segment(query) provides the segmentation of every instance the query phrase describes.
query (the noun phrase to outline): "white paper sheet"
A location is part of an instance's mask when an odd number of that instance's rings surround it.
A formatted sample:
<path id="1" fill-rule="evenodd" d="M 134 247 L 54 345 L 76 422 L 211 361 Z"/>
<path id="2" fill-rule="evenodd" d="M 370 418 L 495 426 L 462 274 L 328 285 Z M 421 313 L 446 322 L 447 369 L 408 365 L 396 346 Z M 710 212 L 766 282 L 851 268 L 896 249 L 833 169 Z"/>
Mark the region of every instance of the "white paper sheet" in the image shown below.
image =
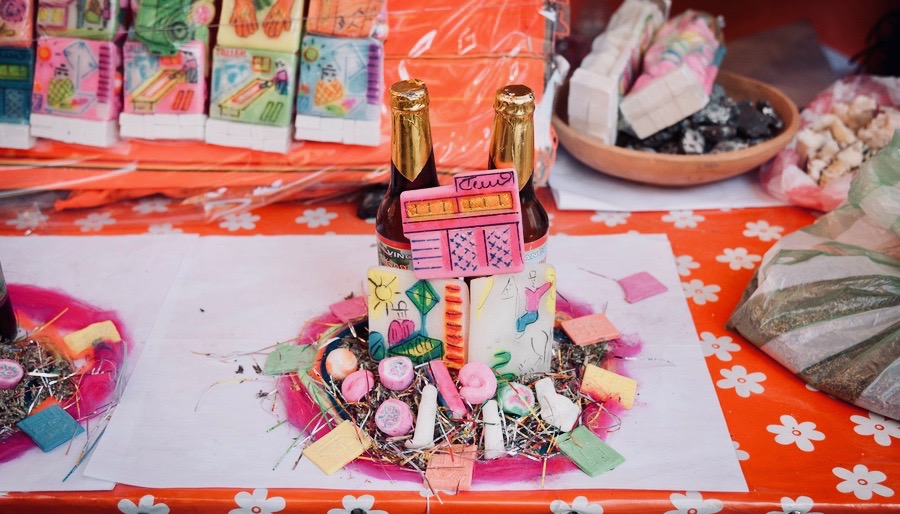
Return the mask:
<path id="1" fill-rule="evenodd" d="M 420 475 L 398 470 L 395 480 L 383 480 L 344 470 L 328 478 L 304 458 L 292 469 L 298 453 L 296 449 L 274 470 L 275 463 L 289 448 L 298 431 L 285 425 L 268 432 L 277 419 L 256 399 L 256 391 L 273 391 L 276 382 L 247 370 L 236 375 L 237 364 L 229 359 L 218 360 L 197 353 L 250 352 L 296 336 L 305 321 L 328 310 L 328 305 L 361 288 L 367 267 L 376 261 L 372 236 L 290 236 L 258 238 L 202 238 L 187 258 L 161 316 L 104 439 L 87 468 L 88 476 L 148 487 L 307 487 L 337 489 L 421 490 Z M 701 351 L 676 270 L 670 246 L 665 236 L 625 236 L 557 237 L 551 241 L 561 292 L 605 309 L 621 330 L 638 334 L 645 344 L 640 356 L 664 359 L 672 365 L 654 360 L 635 362 L 631 368 L 639 382 L 638 405 L 624 416 L 624 426 L 607 440 L 627 458 L 624 465 L 593 480 L 579 471 L 547 479 L 546 488 L 611 488 L 723 491 L 747 491 Z M 650 271 L 669 288 L 668 292 L 632 305 L 625 302 L 617 283 L 580 271 L 579 266 L 616 278 L 640 271 Z M 476 489 L 539 489 L 539 480 L 500 486 L 475 484 Z M 240 378 L 260 379 L 238 384 Z M 255 357 L 262 366 L 265 356 Z"/>
<path id="2" fill-rule="evenodd" d="M 659 187 L 625 180 L 610 176 L 591 169 L 577 160 L 561 146 L 550 175 L 549 183 L 558 209 L 566 210 L 628 211 L 632 212 L 692 209 L 744 208 L 786 205 L 787 204 L 767 194 L 760 186 L 756 170 L 726 180 L 705 185 L 683 188 Z"/>
<path id="3" fill-rule="evenodd" d="M 133 340 L 133 351 L 126 359 L 126 369 L 133 367 L 139 353 L 150 333 L 187 250 L 196 236 L 33 237 L 0 237 L 0 259 L 8 283 L 35 286 L 56 290 L 100 308 L 117 312 Z M 88 434 L 82 434 L 69 445 L 63 445 L 47 454 L 36 448 L 9 462 L 0 465 L 0 491 L 62 491 L 111 489 L 115 483 L 83 476 L 84 463 L 65 482 L 61 481 L 74 466 Z"/>

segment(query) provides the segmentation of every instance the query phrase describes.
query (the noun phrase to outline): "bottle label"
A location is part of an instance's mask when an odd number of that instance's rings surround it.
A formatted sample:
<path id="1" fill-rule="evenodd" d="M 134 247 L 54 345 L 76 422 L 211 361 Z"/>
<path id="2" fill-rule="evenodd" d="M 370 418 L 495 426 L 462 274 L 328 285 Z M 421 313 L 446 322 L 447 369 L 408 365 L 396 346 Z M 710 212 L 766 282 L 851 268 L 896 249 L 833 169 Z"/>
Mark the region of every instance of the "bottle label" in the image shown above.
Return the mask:
<path id="1" fill-rule="evenodd" d="M 524 252 L 523 259 L 526 264 L 546 263 L 547 258 L 548 244 L 548 235 L 545 235 L 537 240 L 524 245 Z"/>
<path id="2" fill-rule="evenodd" d="M 379 265 L 402 269 L 411 269 L 412 255 L 410 243 L 395 241 L 385 238 L 380 234 L 376 234 L 377 238 L 377 246 Z"/>

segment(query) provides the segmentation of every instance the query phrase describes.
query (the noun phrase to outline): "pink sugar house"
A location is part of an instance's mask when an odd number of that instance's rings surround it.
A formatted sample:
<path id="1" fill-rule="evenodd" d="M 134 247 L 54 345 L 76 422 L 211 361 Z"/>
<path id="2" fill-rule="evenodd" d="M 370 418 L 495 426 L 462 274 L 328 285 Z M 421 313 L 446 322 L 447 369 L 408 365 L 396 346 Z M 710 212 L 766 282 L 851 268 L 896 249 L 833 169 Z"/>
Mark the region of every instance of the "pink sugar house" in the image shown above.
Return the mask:
<path id="1" fill-rule="evenodd" d="M 419 279 L 444 278 L 514 273 L 524 270 L 522 225 L 517 176 L 513 169 L 461 173 L 454 176 L 453 185 L 403 192 L 401 197 L 403 233 L 410 239 L 413 258 L 413 270 Z"/>

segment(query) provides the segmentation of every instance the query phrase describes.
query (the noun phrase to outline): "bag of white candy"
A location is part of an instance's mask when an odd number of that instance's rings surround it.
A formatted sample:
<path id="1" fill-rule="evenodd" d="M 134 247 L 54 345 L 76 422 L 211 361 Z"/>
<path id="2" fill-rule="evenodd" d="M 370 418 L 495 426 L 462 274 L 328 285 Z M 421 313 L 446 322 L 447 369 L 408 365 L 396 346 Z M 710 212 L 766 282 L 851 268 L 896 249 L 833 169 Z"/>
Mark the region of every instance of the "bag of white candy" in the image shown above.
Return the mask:
<path id="1" fill-rule="evenodd" d="M 837 207 L 847 196 L 851 181 L 860 165 L 889 143 L 894 132 L 900 125 L 900 78 L 859 75 L 840 79 L 816 96 L 801 112 L 800 129 L 790 143 L 772 160 L 762 166 L 760 175 L 763 187 L 776 198 L 795 204 L 827 212 Z"/>

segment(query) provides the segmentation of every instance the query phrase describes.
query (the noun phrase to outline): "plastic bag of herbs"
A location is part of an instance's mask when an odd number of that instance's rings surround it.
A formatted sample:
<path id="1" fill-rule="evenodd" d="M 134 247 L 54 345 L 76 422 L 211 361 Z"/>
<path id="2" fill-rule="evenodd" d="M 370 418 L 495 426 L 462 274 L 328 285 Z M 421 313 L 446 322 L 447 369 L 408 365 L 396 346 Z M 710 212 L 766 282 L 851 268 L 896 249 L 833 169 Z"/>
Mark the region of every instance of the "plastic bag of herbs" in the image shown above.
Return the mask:
<path id="1" fill-rule="evenodd" d="M 896 419 L 900 418 L 900 131 L 896 131 L 889 145 L 863 165 L 851 185 L 847 201 L 809 226 L 784 237 L 769 250 L 728 322 L 728 328 L 737 331 L 811 385 L 822 391 L 866 409 Z"/>

